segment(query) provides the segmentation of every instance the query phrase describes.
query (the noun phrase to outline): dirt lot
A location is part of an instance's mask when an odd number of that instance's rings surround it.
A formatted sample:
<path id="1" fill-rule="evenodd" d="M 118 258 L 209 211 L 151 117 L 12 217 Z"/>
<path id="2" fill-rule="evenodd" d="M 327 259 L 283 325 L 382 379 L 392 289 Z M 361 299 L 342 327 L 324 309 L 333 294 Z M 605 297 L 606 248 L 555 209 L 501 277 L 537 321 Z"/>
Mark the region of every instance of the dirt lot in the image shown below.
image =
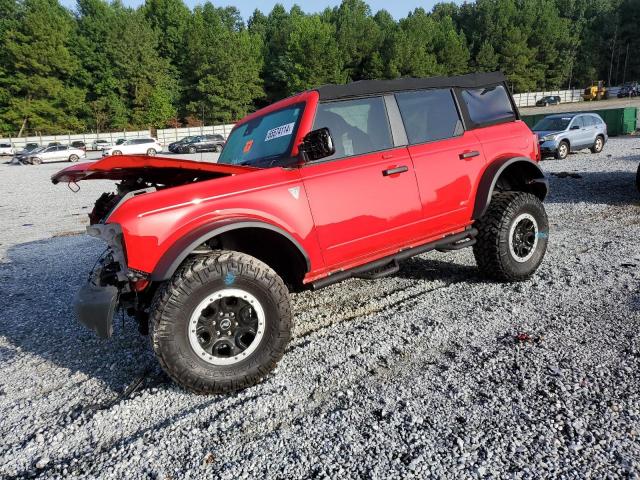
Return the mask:
<path id="1" fill-rule="evenodd" d="M 293 339 L 278 369 L 258 386 L 233 395 L 205 397 L 188 394 L 167 381 L 131 321 L 117 322 L 115 337 L 103 342 L 74 322 L 71 307 L 73 297 L 104 245 L 82 234 L 86 212 L 100 193 L 113 186 L 107 182 L 89 182 L 76 194 L 47 180 L 61 165 L 19 168 L 0 164 L 0 215 L 4 222 L 0 243 L 0 478 L 306 478 L 638 478 L 640 471 L 640 198 L 633 183 L 640 156 L 640 138 L 615 138 L 597 156 L 586 152 L 542 163 L 549 176 L 551 192 L 546 204 L 551 226 L 549 249 L 542 267 L 531 280 L 518 284 L 490 283 L 477 274 L 471 250 L 421 256 L 405 262 L 397 275 L 373 281 L 351 280 L 320 291 L 294 295 L 296 325 Z"/>

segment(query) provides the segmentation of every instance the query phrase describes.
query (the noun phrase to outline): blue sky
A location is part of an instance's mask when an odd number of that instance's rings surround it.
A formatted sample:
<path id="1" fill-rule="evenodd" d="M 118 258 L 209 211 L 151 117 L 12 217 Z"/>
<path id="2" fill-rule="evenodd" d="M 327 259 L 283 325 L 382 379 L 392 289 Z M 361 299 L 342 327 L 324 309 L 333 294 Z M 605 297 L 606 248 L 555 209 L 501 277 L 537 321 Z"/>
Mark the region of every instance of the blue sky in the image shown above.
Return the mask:
<path id="1" fill-rule="evenodd" d="M 239 9 L 245 19 L 249 17 L 256 7 L 265 13 L 268 13 L 276 3 L 281 3 L 288 9 L 294 4 L 300 5 L 305 12 L 316 12 L 321 11 L 328 6 L 335 6 L 339 4 L 341 0 L 282 0 L 278 1 L 262 0 L 238 0 L 234 1 L 222 0 L 213 0 L 214 5 L 219 6 L 233 5 Z M 404 17 L 411 11 L 417 7 L 421 7 L 429 11 L 438 0 L 366 0 L 373 12 L 383 9 L 388 10 L 396 19 Z M 144 2 L 144 0 L 122 0 L 125 5 L 132 6 L 137 6 Z M 204 2 L 204 0 L 185 0 L 188 6 L 192 7 Z M 73 9 L 75 6 L 75 0 L 62 0 L 61 3 L 66 6 Z M 460 0 L 456 2 L 461 4 Z"/>

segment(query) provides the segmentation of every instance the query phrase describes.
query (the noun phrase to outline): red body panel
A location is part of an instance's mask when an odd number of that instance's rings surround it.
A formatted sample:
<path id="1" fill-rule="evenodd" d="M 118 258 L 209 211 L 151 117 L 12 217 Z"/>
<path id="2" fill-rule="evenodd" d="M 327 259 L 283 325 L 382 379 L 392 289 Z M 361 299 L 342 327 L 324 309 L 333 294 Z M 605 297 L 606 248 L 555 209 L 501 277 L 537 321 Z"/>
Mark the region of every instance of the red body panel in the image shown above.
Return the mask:
<path id="1" fill-rule="evenodd" d="M 119 180 L 143 176 L 149 172 L 201 172 L 211 178 L 132 197 L 117 208 L 106 221 L 121 224 L 129 268 L 151 273 L 169 248 L 194 229 L 233 219 L 258 220 L 280 228 L 290 234 L 306 252 L 311 266 L 303 281 L 311 282 L 338 270 L 348 269 L 462 230 L 471 223 L 474 200 L 480 179 L 489 163 L 503 158 L 524 157 L 537 160 L 535 137 L 521 120 L 468 131 L 458 137 L 330 161 L 311 163 L 290 168 L 277 167 L 264 169 L 150 157 L 130 156 L 110 157 L 97 162 L 74 165 L 52 176 L 54 183 L 98 178 Z M 256 117 L 292 104 L 305 103 L 291 154 L 295 156 L 304 136 L 312 129 L 319 94 L 313 90 L 278 102 L 243 119 L 237 126 Z M 398 167 L 407 167 L 402 173 L 384 175 L 383 171 Z M 460 156 L 471 151 L 475 154 L 465 159 Z"/>

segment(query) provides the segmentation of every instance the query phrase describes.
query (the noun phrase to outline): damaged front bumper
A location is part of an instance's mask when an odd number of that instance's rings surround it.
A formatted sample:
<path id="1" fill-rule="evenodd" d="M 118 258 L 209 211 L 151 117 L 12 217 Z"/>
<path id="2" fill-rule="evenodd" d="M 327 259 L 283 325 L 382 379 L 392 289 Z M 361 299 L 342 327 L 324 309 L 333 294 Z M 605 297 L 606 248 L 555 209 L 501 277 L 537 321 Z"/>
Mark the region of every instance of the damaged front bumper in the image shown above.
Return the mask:
<path id="1" fill-rule="evenodd" d="M 113 319 L 118 305 L 119 289 L 115 286 L 110 285 L 102 286 L 87 282 L 80 290 L 77 294 L 75 300 L 75 311 L 79 322 L 83 325 L 94 331 L 101 338 L 106 339 L 111 337 L 113 332 Z"/>
<path id="2" fill-rule="evenodd" d="M 113 331 L 113 319 L 119 305 L 120 294 L 128 290 L 126 256 L 123 244 L 121 227 L 117 224 L 95 224 L 87 227 L 87 233 L 92 236 L 104 240 L 108 245 L 108 249 L 98 261 L 87 282 L 76 295 L 74 305 L 76 315 L 80 323 L 92 330 L 101 338 L 111 338 Z"/>

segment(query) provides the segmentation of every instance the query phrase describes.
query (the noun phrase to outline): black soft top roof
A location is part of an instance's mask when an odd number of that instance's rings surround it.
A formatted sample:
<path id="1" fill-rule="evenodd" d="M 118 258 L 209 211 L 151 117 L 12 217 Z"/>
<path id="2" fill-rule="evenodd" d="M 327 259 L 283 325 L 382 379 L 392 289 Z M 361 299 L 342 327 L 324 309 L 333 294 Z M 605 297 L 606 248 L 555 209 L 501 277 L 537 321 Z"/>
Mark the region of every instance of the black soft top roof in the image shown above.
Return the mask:
<path id="1" fill-rule="evenodd" d="M 464 75 L 445 77 L 413 78 L 402 78 L 391 80 L 363 80 L 345 84 L 335 84 L 325 85 L 317 88 L 321 100 L 331 100 L 350 97 L 354 97 L 399 91 L 435 88 L 474 88 L 506 82 L 506 77 L 500 72 L 491 72 L 489 73 L 475 73 Z"/>

